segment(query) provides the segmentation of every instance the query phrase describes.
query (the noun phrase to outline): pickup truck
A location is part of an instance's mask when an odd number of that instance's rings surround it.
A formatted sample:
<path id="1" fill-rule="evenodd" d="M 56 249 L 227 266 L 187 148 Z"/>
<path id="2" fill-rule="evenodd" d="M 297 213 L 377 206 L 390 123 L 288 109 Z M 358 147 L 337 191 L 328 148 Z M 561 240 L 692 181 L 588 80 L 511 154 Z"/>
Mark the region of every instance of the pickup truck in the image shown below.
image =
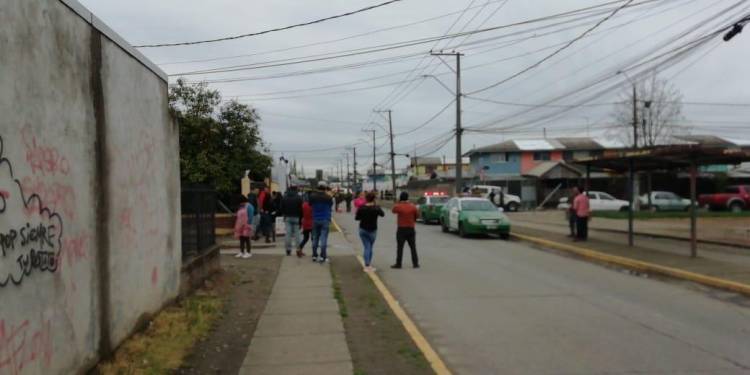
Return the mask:
<path id="1" fill-rule="evenodd" d="M 728 209 L 733 212 L 739 212 L 750 207 L 750 185 L 738 185 L 727 187 L 722 193 L 710 194 L 703 194 L 698 197 L 699 206 L 711 209 Z"/>

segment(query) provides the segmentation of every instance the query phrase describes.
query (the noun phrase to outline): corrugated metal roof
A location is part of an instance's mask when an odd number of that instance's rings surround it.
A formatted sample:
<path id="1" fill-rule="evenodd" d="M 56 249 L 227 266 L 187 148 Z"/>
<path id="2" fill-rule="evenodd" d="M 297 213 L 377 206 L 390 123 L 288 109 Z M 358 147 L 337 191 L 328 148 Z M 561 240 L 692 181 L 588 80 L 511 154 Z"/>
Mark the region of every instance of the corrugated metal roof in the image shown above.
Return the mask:
<path id="1" fill-rule="evenodd" d="M 557 141 L 562 144 L 565 149 L 580 150 L 599 150 L 605 148 L 603 146 L 592 138 L 587 137 L 583 138 L 565 137 L 567 138 L 556 138 Z"/>

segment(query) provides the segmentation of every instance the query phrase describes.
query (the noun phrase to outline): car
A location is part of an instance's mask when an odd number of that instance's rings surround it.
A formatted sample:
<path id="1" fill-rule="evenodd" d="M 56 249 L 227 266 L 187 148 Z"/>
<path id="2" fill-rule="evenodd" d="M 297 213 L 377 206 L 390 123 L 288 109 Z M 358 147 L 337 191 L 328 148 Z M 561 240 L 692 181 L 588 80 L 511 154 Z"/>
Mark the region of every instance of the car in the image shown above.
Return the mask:
<path id="1" fill-rule="evenodd" d="M 500 206 L 501 200 L 501 193 L 502 195 L 502 201 L 504 209 L 509 212 L 515 212 L 519 210 L 521 206 L 521 199 L 519 196 L 507 193 L 505 188 L 499 186 L 485 185 L 473 185 L 470 190 L 473 195 L 483 198 L 489 199 L 491 192 L 495 192 L 494 203 L 496 206 Z"/>
<path id="2" fill-rule="evenodd" d="M 587 194 L 589 198 L 590 211 L 626 211 L 629 206 L 629 202 L 624 200 L 617 199 L 605 192 L 593 191 L 589 191 Z M 559 203 L 557 209 L 566 210 L 570 207 L 567 196 L 559 199 Z"/>
<path id="3" fill-rule="evenodd" d="M 639 201 L 642 208 L 646 208 L 655 211 L 683 211 L 689 209 L 691 203 L 689 199 L 682 198 L 674 193 L 665 191 L 651 191 L 651 204 L 649 205 L 648 194 L 644 194 L 639 197 Z"/>
<path id="4" fill-rule="evenodd" d="M 440 222 L 443 232 L 456 231 L 462 238 L 472 234 L 497 234 L 503 239 L 509 239 L 511 223 L 508 218 L 502 213 L 502 209 L 497 207 L 487 199 L 475 197 L 456 197 L 450 199 L 443 207 L 440 218 Z"/>
<path id="5" fill-rule="evenodd" d="M 740 212 L 745 209 L 750 208 L 750 185 L 737 185 L 733 186 L 728 186 L 722 193 L 712 194 L 701 194 L 698 198 L 699 206 L 711 209 L 727 209 L 733 212 Z"/>
<path id="6" fill-rule="evenodd" d="M 439 222 L 442 208 L 446 202 L 451 198 L 443 192 L 435 192 L 433 193 L 427 193 L 418 200 L 417 204 L 421 220 L 425 223 L 435 222 Z"/>

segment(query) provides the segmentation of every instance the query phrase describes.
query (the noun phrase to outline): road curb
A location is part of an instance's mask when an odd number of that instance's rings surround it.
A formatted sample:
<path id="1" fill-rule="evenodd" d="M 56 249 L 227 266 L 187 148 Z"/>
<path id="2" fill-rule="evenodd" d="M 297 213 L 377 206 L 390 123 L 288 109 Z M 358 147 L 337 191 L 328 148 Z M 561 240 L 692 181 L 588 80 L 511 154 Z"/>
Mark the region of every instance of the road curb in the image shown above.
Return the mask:
<path id="1" fill-rule="evenodd" d="M 521 240 L 574 254 L 588 260 L 593 260 L 623 267 L 638 271 L 651 273 L 689 281 L 712 287 L 719 289 L 726 290 L 750 296 L 750 285 L 745 284 L 687 271 L 632 259 L 608 254 L 585 248 L 561 243 L 525 235 L 511 233 L 511 237 Z"/>
<path id="2" fill-rule="evenodd" d="M 423 354 L 425 358 L 430 364 L 433 370 L 438 375 L 450 375 L 452 374 L 438 354 L 432 347 L 418 328 L 385 285 L 375 272 L 368 272 L 367 274 L 373 282 L 393 312 L 402 324 L 409 335 Z M 334 219 L 331 221 L 341 235 L 345 237 L 344 232 Z M 355 255 L 360 264 L 364 267 L 364 261 L 361 255 Z"/>

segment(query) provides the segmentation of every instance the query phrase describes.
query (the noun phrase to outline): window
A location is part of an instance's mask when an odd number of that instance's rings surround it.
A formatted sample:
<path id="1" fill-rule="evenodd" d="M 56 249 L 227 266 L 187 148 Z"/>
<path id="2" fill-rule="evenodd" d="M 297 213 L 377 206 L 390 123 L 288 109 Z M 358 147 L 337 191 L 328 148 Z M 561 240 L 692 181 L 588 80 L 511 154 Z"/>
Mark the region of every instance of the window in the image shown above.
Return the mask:
<path id="1" fill-rule="evenodd" d="M 538 152 L 534 152 L 533 157 L 534 160 L 537 161 L 549 161 L 550 159 L 550 152 L 542 151 Z"/>
<path id="2" fill-rule="evenodd" d="M 592 157 L 602 157 L 604 153 L 603 150 L 593 150 L 589 152 L 589 156 Z"/>
<path id="3" fill-rule="evenodd" d="M 599 195 L 600 199 L 605 200 L 614 200 L 614 197 L 606 193 L 599 193 Z"/>
<path id="4" fill-rule="evenodd" d="M 575 157 L 575 155 L 573 151 L 564 151 L 563 154 L 563 160 L 568 161 L 573 160 Z"/>
<path id="5" fill-rule="evenodd" d="M 725 189 L 725 193 L 732 194 L 740 194 L 739 187 L 728 187 Z"/>
<path id="6" fill-rule="evenodd" d="M 507 154 L 505 153 L 494 153 L 496 154 L 492 154 L 490 158 L 491 161 L 496 163 L 503 162 L 507 162 Z"/>
<path id="7" fill-rule="evenodd" d="M 495 211 L 498 209 L 493 204 L 486 200 L 466 200 L 461 202 L 461 206 L 462 210 L 469 211 Z"/>

